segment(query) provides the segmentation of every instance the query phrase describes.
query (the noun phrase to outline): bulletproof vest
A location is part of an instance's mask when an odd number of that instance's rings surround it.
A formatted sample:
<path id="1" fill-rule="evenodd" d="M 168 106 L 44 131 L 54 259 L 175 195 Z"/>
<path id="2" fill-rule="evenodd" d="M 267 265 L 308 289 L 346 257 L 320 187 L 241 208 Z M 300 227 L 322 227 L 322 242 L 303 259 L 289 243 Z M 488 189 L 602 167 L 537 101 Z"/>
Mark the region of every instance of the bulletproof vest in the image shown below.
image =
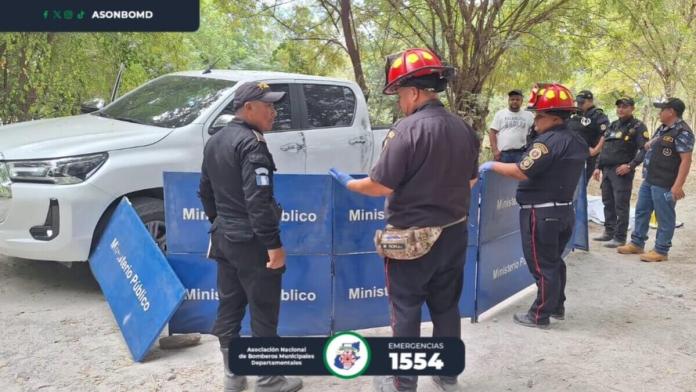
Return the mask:
<path id="1" fill-rule="evenodd" d="M 681 158 L 676 149 L 676 139 L 680 132 L 685 129 L 680 126 L 676 126 L 658 138 L 651 147 L 652 152 L 647 170 L 647 180 L 650 184 L 669 189 L 673 186 L 678 174 L 678 170 L 681 163 Z"/>
<path id="2" fill-rule="evenodd" d="M 634 118 L 624 123 L 618 120 L 611 124 L 605 136 L 605 143 L 599 158 L 599 167 L 612 166 L 629 163 L 634 159 L 639 145 L 636 142 L 636 138 L 640 136 L 635 128 L 638 124 L 638 120 Z"/>
<path id="3" fill-rule="evenodd" d="M 592 107 L 585 113 L 574 114 L 567 122 L 568 128 L 575 132 L 583 138 L 590 148 L 596 146 L 603 133 L 598 122 L 598 120 L 603 111 L 595 107 Z"/>

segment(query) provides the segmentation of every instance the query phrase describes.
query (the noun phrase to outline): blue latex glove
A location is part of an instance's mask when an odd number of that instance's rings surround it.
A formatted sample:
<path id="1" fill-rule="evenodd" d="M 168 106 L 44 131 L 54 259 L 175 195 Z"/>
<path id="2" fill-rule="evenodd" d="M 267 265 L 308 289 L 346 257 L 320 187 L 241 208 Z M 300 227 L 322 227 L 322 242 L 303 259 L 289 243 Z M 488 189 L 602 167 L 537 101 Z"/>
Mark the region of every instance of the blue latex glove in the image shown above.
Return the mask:
<path id="1" fill-rule="evenodd" d="M 479 171 L 488 171 L 492 170 L 493 164 L 496 162 L 492 161 L 487 161 L 479 166 Z"/>
<path id="2" fill-rule="evenodd" d="M 351 177 L 351 176 L 345 173 L 341 172 L 334 168 L 329 169 L 329 174 L 345 187 L 347 188 L 348 182 L 349 182 L 355 179 Z"/>

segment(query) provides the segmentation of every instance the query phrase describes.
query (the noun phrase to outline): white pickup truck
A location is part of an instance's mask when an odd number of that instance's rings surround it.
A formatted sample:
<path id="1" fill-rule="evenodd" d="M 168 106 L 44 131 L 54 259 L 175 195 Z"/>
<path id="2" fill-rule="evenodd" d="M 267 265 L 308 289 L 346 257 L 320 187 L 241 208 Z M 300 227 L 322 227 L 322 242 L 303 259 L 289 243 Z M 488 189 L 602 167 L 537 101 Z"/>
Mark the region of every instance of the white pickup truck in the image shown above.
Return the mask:
<path id="1" fill-rule="evenodd" d="M 378 156 L 387 129 L 371 129 L 365 99 L 357 84 L 349 81 L 296 74 L 247 71 L 214 70 L 173 73 L 157 78 L 132 91 L 105 107 L 83 107 L 84 115 L 25 122 L 0 127 L 0 254 L 22 258 L 70 262 L 87 260 L 118 200 L 127 195 L 161 248 L 166 249 L 162 173 L 166 171 L 200 171 L 203 147 L 211 132 L 224 126 L 232 118 L 229 108 L 237 83 L 249 81 L 266 81 L 274 91 L 286 91 L 286 97 L 276 105 L 278 115 L 272 132 L 266 137 L 280 173 L 326 173 L 330 167 L 337 166 L 349 173 L 366 173 Z"/>

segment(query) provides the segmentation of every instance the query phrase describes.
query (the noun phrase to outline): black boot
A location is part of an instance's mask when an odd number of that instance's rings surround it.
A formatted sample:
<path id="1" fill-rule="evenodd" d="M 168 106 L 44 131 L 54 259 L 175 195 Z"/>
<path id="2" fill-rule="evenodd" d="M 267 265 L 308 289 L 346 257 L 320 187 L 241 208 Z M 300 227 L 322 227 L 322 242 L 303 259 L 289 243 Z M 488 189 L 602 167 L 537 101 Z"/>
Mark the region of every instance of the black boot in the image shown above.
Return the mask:
<path id="1" fill-rule="evenodd" d="M 604 232 L 602 235 L 597 237 L 593 238 L 594 241 L 598 241 L 603 242 L 610 241 L 613 239 L 613 235 L 607 234 L 609 233 Z"/>
<path id="2" fill-rule="evenodd" d="M 543 329 L 548 329 L 550 325 L 548 320 L 536 322 L 531 318 L 527 312 L 523 313 L 518 313 L 514 315 L 513 319 L 515 323 L 525 326 Z"/>
<path id="3" fill-rule="evenodd" d="M 259 376 L 256 383 L 255 392 L 295 392 L 300 390 L 303 386 L 302 379 L 295 377 L 288 378 L 284 376 Z"/>
<path id="4" fill-rule="evenodd" d="M 246 390 L 248 385 L 246 376 L 242 376 L 236 375 L 231 372 L 229 368 L 229 348 L 220 348 L 223 356 L 224 370 L 224 392 L 240 392 Z"/>

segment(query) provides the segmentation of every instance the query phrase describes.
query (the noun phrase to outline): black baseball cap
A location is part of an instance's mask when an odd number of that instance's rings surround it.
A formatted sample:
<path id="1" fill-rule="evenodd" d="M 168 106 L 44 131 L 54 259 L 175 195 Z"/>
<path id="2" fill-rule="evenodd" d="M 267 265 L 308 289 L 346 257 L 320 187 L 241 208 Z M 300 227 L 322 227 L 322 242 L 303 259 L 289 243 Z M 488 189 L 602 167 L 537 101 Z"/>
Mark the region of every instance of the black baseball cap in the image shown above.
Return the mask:
<path id="1" fill-rule="evenodd" d="M 685 105 L 683 101 L 678 98 L 669 98 L 665 101 L 661 102 L 654 102 L 653 106 L 660 109 L 669 108 L 673 109 L 677 113 L 678 117 L 682 116 L 685 110 Z"/>
<path id="2" fill-rule="evenodd" d="M 587 99 L 593 100 L 593 94 L 591 91 L 587 90 L 581 90 L 576 96 L 576 102 L 582 102 Z"/>
<path id="3" fill-rule="evenodd" d="M 616 100 L 615 104 L 616 106 L 623 105 L 635 106 L 635 102 L 632 98 L 628 97 L 622 97 L 617 100 Z"/>
<path id="4" fill-rule="evenodd" d="M 235 96 L 233 100 L 233 110 L 239 110 L 246 102 L 259 101 L 269 103 L 273 103 L 277 102 L 283 98 L 286 92 L 273 92 L 268 84 L 264 82 L 245 82 L 238 87 L 235 92 Z"/>
<path id="5" fill-rule="evenodd" d="M 508 92 L 508 94 L 509 97 L 514 96 L 521 96 L 523 97 L 524 95 L 521 90 L 515 89 L 512 90 Z"/>

